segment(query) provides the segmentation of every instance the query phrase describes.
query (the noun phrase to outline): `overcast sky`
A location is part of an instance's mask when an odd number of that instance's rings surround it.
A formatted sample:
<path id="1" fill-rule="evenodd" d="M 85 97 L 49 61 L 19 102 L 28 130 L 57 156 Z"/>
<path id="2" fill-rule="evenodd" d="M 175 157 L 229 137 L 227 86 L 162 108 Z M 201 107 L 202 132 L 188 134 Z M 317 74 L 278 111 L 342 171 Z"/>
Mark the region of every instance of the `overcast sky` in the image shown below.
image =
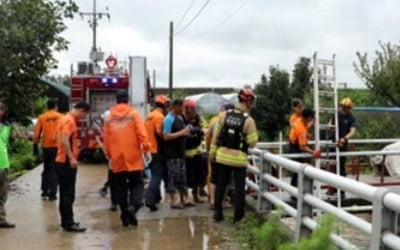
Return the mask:
<path id="1" fill-rule="evenodd" d="M 371 56 L 378 46 L 378 40 L 385 41 L 398 42 L 400 37 L 399 25 L 400 21 L 400 1 L 395 0 L 212 0 L 203 12 L 188 29 L 175 38 L 175 85 L 180 86 L 199 86 L 240 87 L 247 83 L 253 84 L 258 81 L 262 73 L 267 73 L 269 65 L 277 65 L 291 72 L 298 57 L 303 56 L 311 57 L 316 50 L 322 58 L 330 58 L 334 52 L 337 56 L 337 74 L 338 82 L 346 82 L 352 87 L 364 86 L 362 82 L 356 75 L 352 65 L 357 59 L 355 55 L 356 51 L 368 52 Z M 108 5 L 112 21 L 101 20 L 98 31 L 98 44 L 107 54 L 112 53 L 123 59 L 129 55 L 140 55 L 147 56 L 149 69 L 158 71 L 157 85 L 166 87 L 168 77 L 167 48 L 169 21 L 178 22 L 192 0 L 98 0 L 99 11 L 104 11 Z M 60 67 L 54 73 L 68 74 L 71 63 L 87 59 L 92 41 L 92 34 L 86 20 L 77 17 L 67 23 L 69 28 L 64 35 L 71 42 L 69 50 L 56 55 Z M 207 0 L 195 0 L 193 7 L 178 29 L 183 28 Z M 92 0 L 75 0 L 82 11 L 92 11 Z"/>

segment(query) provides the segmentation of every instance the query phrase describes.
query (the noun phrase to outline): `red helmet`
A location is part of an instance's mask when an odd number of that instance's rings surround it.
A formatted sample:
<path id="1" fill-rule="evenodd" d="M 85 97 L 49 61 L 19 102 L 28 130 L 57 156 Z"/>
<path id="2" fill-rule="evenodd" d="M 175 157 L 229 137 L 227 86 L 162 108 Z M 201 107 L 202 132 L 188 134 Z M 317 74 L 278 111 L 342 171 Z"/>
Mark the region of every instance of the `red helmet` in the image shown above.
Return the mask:
<path id="1" fill-rule="evenodd" d="M 196 108 L 197 106 L 196 102 L 192 100 L 186 100 L 184 103 L 184 107 L 187 108 Z"/>
<path id="2" fill-rule="evenodd" d="M 163 95 L 158 95 L 157 97 L 156 95 L 155 102 L 156 103 L 158 103 L 162 105 L 166 105 L 166 104 L 170 103 L 170 99 L 167 96 Z"/>
<path id="3" fill-rule="evenodd" d="M 255 99 L 256 97 L 256 96 L 252 90 L 248 88 L 244 88 L 243 90 L 242 88 L 238 94 L 239 101 L 250 101 Z"/>

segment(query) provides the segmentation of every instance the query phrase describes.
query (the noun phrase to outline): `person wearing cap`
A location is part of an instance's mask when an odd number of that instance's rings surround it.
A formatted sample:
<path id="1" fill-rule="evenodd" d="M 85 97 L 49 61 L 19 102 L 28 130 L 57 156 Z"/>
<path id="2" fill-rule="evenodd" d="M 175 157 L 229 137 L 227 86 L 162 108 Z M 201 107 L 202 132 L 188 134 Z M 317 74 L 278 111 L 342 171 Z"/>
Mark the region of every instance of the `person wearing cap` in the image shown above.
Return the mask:
<path id="1" fill-rule="evenodd" d="M 7 146 L 8 148 L 9 139 L 11 131 L 11 125 L 6 118 L 6 108 L 4 104 L 0 103 L 0 228 L 15 228 L 15 224 L 13 224 L 7 221 L 6 218 L 5 204 L 7 200 L 7 195 L 9 187 L 8 175 L 8 171 L 10 166 L 10 163 L 8 155 L 8 151 Z"/>
<path id="2" fill-rule="evenodd" d="M 191 131 L 190 135 L 186 139 L 186 147 L 185 154 L 186 162 L 187 184 L 187 188 L 192 190 L 192 194 L 194 202 L 199 203 L 205 202 L 201 196 L 201 191 L 203 188 L 204 180 L 206 176 L 207 169 L 205 164 L 203 164 L 203 157 L 201 144 L 202 142 L 204 133 L 207 125 L 204 119 L 198 114 L 197 109 L 197 105 L 195 101 L 191 100 L 186 100 L 184 103 L 184 109 L 183 116 L 185 125 L 190 127 Z M 188 202 L 188 205 L 193 205 L 192 203 Z"/>
<path id="3" fill-rule="evenodd" d="M 75 198 L 75 189 L 78 166 L 79 145 L 77 124 L 79 120 L 84 119 L 87 115 L 90 109 L 90 105 L 82 100 L 73 106 L 75 107 L 68 113 L 60 119 L 57 128 L 57 153 L 55 161 L 56 163 L 56 171 L 59 183 L 59 210 L 61 218 L 61 226 L 65 231 L 74 232 L 85 232 L 87 229 L 82 227 L 74 220 L 73 205 Z"/>
<path id="4" fill-rule="evenodd" d="M 43 155 L 43 168 L 41 186 L 42 193 L 41 195 L 42 199 L 47 199 L 53 201 L 57 199 L 56 197 L 58 184 L 57 177 L 55 170 L 55 159 L 57 152 L 56 129 L 59 121 L 63 115 L 57 111 L 57 104 L 55 100 L 48 100 L 47 105 L 48 110 L 44 113 L 38 117 L 38 120 L 35 126 L 33 140 L 33 153 L 36 157 L 38 154 L 38 144 L 42 138 L 42 143 L 41 143 Z"/>
<path id="5" fill-rule="evenodd" d="M 216 161 L 220 172 L 215 194 L 215 206 L 214 221 L 217 222 L 224 220 L 223 211 L 223 203 L 224 195 L 227 185 L 230 183 L 232 174 L 235 186 L 235 198 L 234 223 L 239 221 L 244 217 L 245 211 L 245 184 L 246 172 L 248 164 L 248 148 L 252 148 L 256 146 L 258 139 L 257 130 L 254 119 L 249 115 L 250 110 L 254 103 L 256 96 L 250 88 L 241 89 L 238 95 L 239 102 L 234 109 L 226 111 L 221 114 L 217 123 L 214 129 L 213 136 L 210 148 L 210 156 L 212 160 Z"/>
<path id="6" fill-rule="evenodd" d="M 171 110 L 165 118 L 163 125 L 164 152 L 167 168 L 167 174 L 168 178 L 167 183 L 167 192 L 170 196 L 170 207 L 173 209 L 183 209 L 185 206 L 186 185 L 187 179 L 186 173 L 185 150 L 186 139 L 190 134 L 190 128 L 185 125 L 182 115 L 183 111 L 183 100 L 177 99 L 172 102 Z"/>
<path id="7" fill-rule="evenodd" d="M 215 194 L 216 186 L 218 181 L 219 173 L 216 162 L 211 160 L 211 157 L 208 157 L 208 174 L 207 179 L 209 196 L 210 208 L 214 210 L 215 198 Z M 206 135 L 205 136 L 205 144 L 206 152 L 209 156 L 210 154 L 211 140 L 212 140 L 214 128 L 217 123 L 219 119 L 221 114 L 225 111 L 231 110 L 234 109 L 234 105 L 230 103 L 224 103 L 221 108 L 221 111 L 216 115 L 211 118 Z"/>
<path id="8" fill-rule="evenodd" d="M 308 134 L 308 124 L 314 120 L 315 114 L 314 110 L 308 108 L 304 108 L 301 113 L 301 117 L 294 121 L 289 134 L 289 153 L 297 154 L 305 152 L 313 155 L 314 157 L 319 158 L 321 157 L 321 152 L 317 150 L 314 150 L 308 146 L 309 137 Z M 298 177 L 297 173 L 293 173 L 291 180 L 291 185 L 297 187 L 298 183 Z M 298 158 L 293 160 L 304 163 L 304 158 Z"/>
<path id="9" fill-rule="evenodd" d="M 161 180 L 165 177 L 166 165 L 165 160 L 163 154 L 163 123 L 165 116 L 168 112 L 170 104 L 170 100 L 167 96 L 163 95 L 158 95 L 155 99 L 155 109 L 146 116 L 145 122 L 145 126 L 149 137 L 150 145 L 150 152 L 152 155 L 152 161 L 150 164 L 151 173 L 151 177 L 149 185 L 147 189 L 145 200 L 145 205 L 152 211 L 157 211 L 158 209 L 157 205 L 161 200 L 161 192 L 160 188 Z"/>
<path id="10" fill-rule="evenodd" d="M 355 106 L 351 99 L 347 97 L 341 100 L 339 104 L 338 117 L 338 125 L 339 139 L 336 143 L 339 148 L 340 152 L 348 152 L 348 140 L 355 136 L 356 132 L 356 120 L 350 110 Z M 340 176 L 347 176 L 346 166 L 346 162 L 347 158 L 345 156 L 341 156 L 339 162 L 340 160 Z M 336 189 L 330 189 L 328 194 L 334 194 L 337 192 Z M 331 125 L 335 125 L 335 120 L 333 116 L 329 123 Z M 332 133 L 331 138 L 335 142 L 335 135 L 336 134 Z M 341 195 L 345 196 L 343 190 Z"/>
<path id="11" fill-rule="evenodd" d="M 116 96 L 117 104 L 110 109 L 110 113 L 106 118 L 104 124 L 104 144 L 107 158 L 109 159 L 109 165 L 112 170 L 111 182 L 115 189 L 116 200 L 120 208 L 121 214 L 120 218 L 124 227 L 133 226 L 137 227 L 138 221 L 135 215 L 143 205 L 144 185 L 143 175 L 144 167 L 143 155 L 147 155 L 150 150 L 150 145 L 146 129 L 142 118 L 139 112 L 129 105 L 129 97 L 126 91 L 122 90 L 117 92 Z"/>

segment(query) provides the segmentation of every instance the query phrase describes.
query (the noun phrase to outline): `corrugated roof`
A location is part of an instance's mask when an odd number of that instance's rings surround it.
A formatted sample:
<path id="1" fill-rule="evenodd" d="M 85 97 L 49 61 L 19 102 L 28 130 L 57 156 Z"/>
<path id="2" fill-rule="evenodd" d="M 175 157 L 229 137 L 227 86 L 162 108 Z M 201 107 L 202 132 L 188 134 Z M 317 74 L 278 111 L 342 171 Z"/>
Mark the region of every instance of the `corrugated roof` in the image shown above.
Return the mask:
<path id="1" fill-rule="evenodd" d="M 56 89 L 63 94 L 68 97 L 70 96 L 70 88 L 66 86 L 59 83 L 53 82 L 43 78 L 39 78 L 39 81 L 43 83 Z"/>

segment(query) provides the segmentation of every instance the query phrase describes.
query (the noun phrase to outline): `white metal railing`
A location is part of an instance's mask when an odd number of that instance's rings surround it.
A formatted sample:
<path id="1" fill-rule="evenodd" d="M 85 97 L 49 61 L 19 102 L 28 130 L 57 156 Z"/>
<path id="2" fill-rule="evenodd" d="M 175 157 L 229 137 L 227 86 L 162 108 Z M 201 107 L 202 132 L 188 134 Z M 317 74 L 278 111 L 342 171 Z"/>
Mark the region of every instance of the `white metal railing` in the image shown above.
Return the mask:
<path id="1" fill-rule="evenodd" d="M 400 140 L 399 138 L 390 138 L 388 139 L 353 139 L 349 140 L 349 144 L 388 144 L 392 143 L 399 142 Z M 280 142 L 262 142 L 257 144 L 257 148 L 262 149 L 271 149 L 278 148 L 282 146 L 288 145 L 288 141 L 284 141 Z M 335 146 L 335 143 L 329 140 L 321 140 L 319 145 L 330 145 Z M 309 144 L 314 146 L 315 142 L 316 141 L 310 141 Z"/>
<path id="2" fill-rule="evenodd" d="M 400 155 L 400 150 L 389 150 L 387 151 L 364 151 L 346 152 L 342 152 L 338 153 L 340 157 L 341 156 L 368 156 L 387 155 Z M 294 153 L 296 154 L 290 153 L 292 154 L 281 154 L 280 156 L 287 158 L 310 158 L 314 157 L 313 155 L 305 153 Z M 321 152 L 321 156 L 327 156 L 335 154 L 336 153 L 327 153 L 323 152 L 322 154 Z"/>
<path id="3" fill-rule="evenodd" d="M 386 247 L 391 249 L 400 250 L 400 237 L 396 235 L 397 231 L 397 216 L 400 211 L 400 195 L 381 187 L 378 188 L 319 169 L 307 164 L 303 164 L 263 150 L 257 149 L 248 150 L 257 160 L 256 166 L 249 165 L 247 170 L 258 177 L 258 183 L 247 178 L 246 183 L 248 187 L 258 193 L 258 199 L 257 208 L 258 212 L 267 212 L 271 210 L 273 205 L 277 207 L 281 207 L 287 214 L 296 219 L 295 236 L 296 242 L 303 236 L 307 236 L 317 227 L 318 223 L 314 218 L 313 209 L 318 209 L 323 212 L 332 214 L 339 220 L 357 229 L 370 236 L 370 250 L 377 250 Z M 369 201 L 373 204 L 372 215 L 372 223 L 364 220 L 315 196 L 313 192 L 314 186 L 314 182 L 320 182 L 352 194 L 356 196 Z M 272 165 L 277 165 L 291 172 L 298 174 L 298 188 L 294 187 L 272 175 Z M 280 197 L 270 192 L 272 185 L 287 192 L 297 199 L 297 207 L 292 207 Z M 345 240 L 339 235 L 332 233 L 330 237 L 332 241 L 337 246 L 343 249 L 358 249 L 356 246 Z"/>

